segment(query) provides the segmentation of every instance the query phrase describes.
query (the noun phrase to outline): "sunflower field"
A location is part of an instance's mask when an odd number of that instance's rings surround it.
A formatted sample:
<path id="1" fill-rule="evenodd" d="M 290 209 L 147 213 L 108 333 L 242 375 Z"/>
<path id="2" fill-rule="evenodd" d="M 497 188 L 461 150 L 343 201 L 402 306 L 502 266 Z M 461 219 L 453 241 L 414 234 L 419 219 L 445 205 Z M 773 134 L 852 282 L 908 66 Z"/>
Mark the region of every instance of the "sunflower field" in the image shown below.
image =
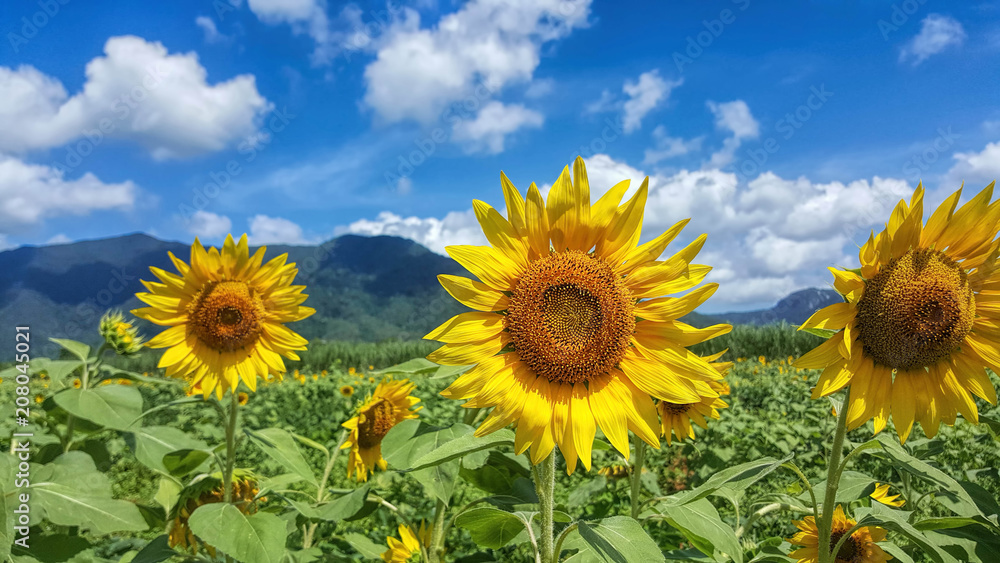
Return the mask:
<path id="1" fill-rule="evenodd" d="M 1000 424 L 996 390 L 1000 368 L 1000 200 L 994 201 L 992 184 L 959 207 L 962 189 L 926 214 L 920 186 L 859 249 L 860 269 L 829 268 L 843 301 L 819 310 L 800 326 L 696 328 L 680 320 L 710 298 L 719 285 L 704 281 L 712 266 L 696 262 L 706 236 L 682 248 L 669 248 L 687 220 L 640 245 L 648 182 L 633 190 L 629 180 L 594 190 L 605 194 L 593 202 L 584 162 L 578 158 L 544 195 L 534 183 L 523 193 L 501 174 L 505 214 L 476 199 L 472 206 L 490 246 L 451 246 L 447 252 L 473 276 L 439 275 L 442 287 L 470 311 L 446 319 L 422 341 L 367 345 L 305 340 L 294 324 L 314 313 L 295 265 L 260 248 L 251 255 L 246 236 L 206 249 L 196 238 L 189 257 L 170 256 L 175 271 L 151 268 L 133 315 L 157 327 L 148 335 L 125 313 L 110 311 L 96 328 L 104 342 L 97 348 L 72 340 L 52 339 L 63 351 L 54 359 L 20 354 L 0 372 L 10 447 L 0 459 L 0 496 L 4 509 L 0 555 L 15 562 L 239 562 L 379 561 L 572 563 L 681 561 L 755 563 L 995 562 L 1000 552 Z"/>

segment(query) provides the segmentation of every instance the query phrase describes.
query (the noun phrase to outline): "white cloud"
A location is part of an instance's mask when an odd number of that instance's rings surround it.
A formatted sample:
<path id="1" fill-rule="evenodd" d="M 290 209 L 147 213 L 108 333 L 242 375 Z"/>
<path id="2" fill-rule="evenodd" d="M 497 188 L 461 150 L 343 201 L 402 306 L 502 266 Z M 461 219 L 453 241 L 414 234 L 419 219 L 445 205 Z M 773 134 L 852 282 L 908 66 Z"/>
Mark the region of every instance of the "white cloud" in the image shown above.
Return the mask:
<path id="1" fill-rule="evenodd" d="M 637 82 L 626 81 L 623 87 L 624 92 L 628 98 L 624 103 L 624 133 L 629 133 L 639 128 L 643 118 L 659 104 L 668 98 L 672 89 L 682 84 L 683 79 L 675 81 L 666 81 L 659 76 L 658 70 L 654 70 L 640 74 Z"/>
<path id="2" fill-rule="evenodd" d="M 317 239 L 305 237 L 301 226 L 292 221 L 278 217 L 272 217 L 259 214 L 249 219 L 250 232 L 248 238 L 251 244 L 257 245 L 270 244 L 283 244 L 302 245 L 315 243 Z"/>
<path id="3" fill-rule="evenodd" d="M 196 210 L 188 220 L 185 226 L 188 232 L 198 237 L 211 240 L 221 238 L 230 233 L 232 228 L 232 222 L 228 217 L 203 210 Z"/>
<path id="4" fill-rule="evenodd" d="M 863 242 L 869 229 L 883 225 L 896 202 L 912 194 L 912 187 L 902 180 L 876 177 L 849 182 L 814 183 L 805 178 L 784 179 L 768 171 L 743 186 L 734 174 L 713 168 L 651 175 L 641 240 L 650 240 L 681 219 L 693 219 L 667 253 L 673 253 L 702 233 L 708 233 L 708 241 L 696 262 L 714 266 L 709 279 L 723 284 L 711 303 L 715 311 L 772 303 L 796 289 L 815 286 L 826 287 L 830 281 L 824 266 L 835 265 L 856 266 L 857 254 L 855 243 Z M 338 234 L 393 235 L 410 238 L 441 254 L 448 244 L 487 244 L 471 210 L 449 213 L 445 218 L 423 217 L 404 217 L 385 211 L 373 220 L 363 220 L 337 229 Z M 644 171 L 600 153 L 586 160 L 592 200 L 596 201 L 611 186 L 624 179 L 632 179 L 628 199 L 643 181 Z M 752 129 L 732 126 L 746 136 Z M 490 195 L 470 194 L 470 198 Z"/>
<path id="5" fill-rule="evenodd" d="M 335 231 L 337 235 L 348 233 L 370 236 L 389 235 L 411 239 L 440 254 L 445 254 L 445 247 L 454 244 L 486 244 L 486 240 L 471 209 L 464 212 L 450 212 L 442 219 L 432 218 L 404 217 L 384 210 L 373 220 L 362 219 Z"/>
<path id="6" fill-rule="evenodd" d="M 957 161 L 946 175 L 951 179 L 951 183 L 983 181 L 989 182 L 1000 178 L 1000 142 L 989 143 L 981 152 L 954 153 L 953 157 Z"/>
<path id="7" fill-rule="evenodd" d="M 0 150 L 16 152 L 57 147 L 82 138 L 91 145 L 97 145 L 107 137 L 133 141 L 145 146 L 156 159 L 176 158 L 220 150 L 255 131 L 257 121 L 272 105 L 258 93 L 253 75 L 242 75 L 214 85 L 207 84 L 207 70 L 201 66 L 195 53 L 169 54 L 163 44 L 132 36 L 110 38 L 105 45 L 105 55 L 91 60 L 86 67 L 86 81 L 80 91 L 71 97 L 59 81 L 29 66 L 0 69 L 0 129 L 6 132 L 0 139 Z"/>
<path id="8" fill-rule="evenodd" d="M 67 244 L 73 241 L 68 236 L 62 233 L 58 233 L 46 241 L 46 244 L 50 245 L 54 245 Z"/>
<path id="9" fill-rule="evenodd" d="M 683 78 L 675 81 L 665 80 L 659 75 L 659 71 L 655 69 L 650 71 L 642 73 L 636 81 L 626 80 L 622 88 L 624 99 L 613 94 L 608 90 L 603 90 L 599 99 L 586 105 L 584 111 L 589 114 L 622 111 L 623 130 L 627 134 L 639 129 L 643 118 L 659 105 L 667 101 L 673 89 L 683 84 Z"/>
<path id="10" fill-rule="evenodd" d="M 196 25 L 203 30 L 206 43 L 217 43 L 227 41 L 229 37 L 219 32 L 214 21 L 210 18 L 205 16 L 198 16 L 195 20 Z"/>
<path id="11" fill-rule="evenodd" d="M 495 0 L 471 0 L 455 12 L 445 16 L 432 28 L 421 28 L 419 13 L 405 9 L 406 17 L 393 23 L 376 41 L 376 59 L 365 68 L 366 93 L 363 100 L 384 121 L 395 122 L 411 119 L 428 123 L 438 118 L 450 103 L 472 97 L 482 102 L 508 83 L 529 83 L 539 62 L 542 44 L 568 36 L 572 30 L 586 25 L 591 0 L 522 0 L 515 2 Z"/>
<path id="12" fill-rule="evenodd" d="M 262 22 L 269 25 L 289 24 L 295 34 L 307 34 L 315 41 L 316 47 L 312 56 L 315 64 L 323 64 L 328 62 L 336 50 L 332 44 L 334 39 L 326 13 L 326 2 L 322 0 L 248 0 L 248 7 L 258 18 Z"/>
<path id="13" fill-rule="evenodd" d="M 901 62 L 910 61 L 913 66 L 917 66 L 931 56 L 939 53 L 951 46 L 957 46 L 962 44 L 966 38 L 966 34 L 961 23 L 950 17 L 939 14 L 931 14 L 922 20 L 920 32 L 902 48 L 899 59 Z"/>
<path id="14" fill-rule="evenodd" d="M 397 181 L 395 186 L 397 194 L 405 196 L 412 192 L 413 184 L 412 180 L 406 176 L 401 176 Z"/>
<path id="15" fill-rule="evenodd" d="M 87 215 L 93 211 L 112 210 L 130 210 L 134 205 L 138 190 L 131 181 L 109 184 L 103 182 L 89 172 L 74 180 L 65 179 L 63 172 L 47 166 L 27 163 L 14 157 L 0 155 L 0 233 L 12 234 L 18 227 L 40 224 L 45 218 L 72 215 Z"/>
<path id="16" fill-rule="evenodd" d="M 741 145 L 743 140 L 747 138 L 756 138 L 759 134 L 759 125 L 752 115 L 745 101 L 741 100 L 736 100 L 731 102 L 721 103 L 711 101 L 705 102 L 715 117 L 715 124 L 717 129 L 730 132 L 732 136 L 724 140 L 722 149 L 712 155 L 708 167 L 717 168 L 725 166 L 732 162 L 735 152 Z"/>
<path id="17" fill-rule="evenodd" d="M 544 118 L 540 113 L 526 108 L 519 104 L 512 104 L 506 105 L 497 101 L 490 101 L 479 112 L 474 119 L 458 122 L 454 127 L 452 140 L 466 143 L 466 150 L 470 152 L 485 152 L 491 154 L 496 154 L 504 151 L 504 141 L 506 136 L 524 127 L 538 128 L 543 124 Z"/>
<path id="18" fill-rule="evenodd" d="M 654 165 L 664 160 L 694 152 L 700 151 L 704 137 L 700 136 L 689 140 L 677 137 L 672 137 L 668 135 L 664 126 L 660 125 L 653 132 L 653 136 L 656 143 L 656 147 L 645 150 L 643 163 L 649 165 Z"/>

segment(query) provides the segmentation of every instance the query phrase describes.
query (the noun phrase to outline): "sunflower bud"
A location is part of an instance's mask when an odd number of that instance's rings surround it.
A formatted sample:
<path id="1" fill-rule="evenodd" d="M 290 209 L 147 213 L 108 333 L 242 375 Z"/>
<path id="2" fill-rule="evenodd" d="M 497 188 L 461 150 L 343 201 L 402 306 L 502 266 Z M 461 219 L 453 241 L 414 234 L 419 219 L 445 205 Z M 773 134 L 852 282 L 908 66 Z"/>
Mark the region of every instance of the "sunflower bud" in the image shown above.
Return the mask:
<path id="1" fill-rule="evenodd" d="M 101 318 L 99 330 L 106 343 L 120 355 L 127 356 L 133 355 L 140 351 L 143 345 L 144 338 L 138 334 L 138 329 L 129 322 L 125 321 L 122 313 L 118 311 L 109 311 Z"/>

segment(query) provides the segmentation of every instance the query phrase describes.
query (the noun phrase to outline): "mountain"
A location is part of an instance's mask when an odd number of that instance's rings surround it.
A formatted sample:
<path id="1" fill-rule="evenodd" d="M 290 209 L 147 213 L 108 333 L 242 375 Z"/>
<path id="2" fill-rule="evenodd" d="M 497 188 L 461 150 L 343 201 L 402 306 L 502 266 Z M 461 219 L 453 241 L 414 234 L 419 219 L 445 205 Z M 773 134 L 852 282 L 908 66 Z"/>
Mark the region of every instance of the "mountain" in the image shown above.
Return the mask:
<path id="1" fill-rule="evenodd" d="M 836 291 L 829 289 L 809 288 L 794 292 L 782 299 L 773 307 L 769 309 L 744 312 L 721 313 L 711 315 L 715 319 L 733 324 L 746 324 L 761 325 L 785 321 L 791 324 L 798 325 L 805 321 L 817 310 L 827 306 L 844 300 Z"/>
<path id="2" fill-rule="evenodd" d="M 436 278 L 438 274 L 468 275 L 457 263 L 407 239 L 386 236 L 372 237 L 345 235 L 317 246 L 268 245 L 265 260 L 287 252 L 300 269 L 295 283 L 307 285 L 308 303 L 319 313 L 293 326 L 306 337 L 369 341 L 392 339 L 418 339 L 451 316 L 466 310 L 442 290 Z M 98 319 L 109 308 L 127 310 L 144 305 L 133 296 L 144 289 L 139 280 L 155 280 L 148 267 L 153 266 L 175 272 L 168 251 L 188 262 L 191 247 L 180 243 L 163 241 L 141 233 L 112 238 L 38 247 L 24 247 L 0 253 L 0 317 L 12 343 L 14 326 L 31 326 L 34 354 L 52 353 L 48 337 L 67 338 L 95 342 Z M 145 333 L 155 332 L 148 324 Z"/>

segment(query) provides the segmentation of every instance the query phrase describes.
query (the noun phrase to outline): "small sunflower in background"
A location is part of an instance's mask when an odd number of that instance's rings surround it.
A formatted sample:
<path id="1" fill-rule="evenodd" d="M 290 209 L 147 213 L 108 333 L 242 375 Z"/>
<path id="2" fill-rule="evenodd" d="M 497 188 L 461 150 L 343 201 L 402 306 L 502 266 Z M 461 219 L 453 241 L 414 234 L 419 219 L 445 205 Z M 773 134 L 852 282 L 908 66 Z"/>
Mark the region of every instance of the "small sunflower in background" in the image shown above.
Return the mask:
<path id="1" fill-rule="evenodd" d="M 823 369 L 812 398 L 826 396 L 850 386 L 847 427 L 851 431 L 873 418 L 875 433 L 882 431 L 891 417 L 901 442 L 905 442 L 917 420 L 928 437 L 935 437 L 940 423 L 953 425 L 958 413 L 972 422 L 979 422 L 974 395 L 996 405 L 998 396 L 984 368 L 1000 371 L 1000 274 L 997 263 L 1000 225 L 1000 201 L 992 202 L 992 184 L 955 211 L 962 192 L 961 188 L 945 200 L 923 225 L 923 188 L 919 185 L 908 202 L 900 200 L 883 231 L 870 237 L 860 250 L 861 269 L 851 270 L 830 269 L 834 276 L 834 288 L 847 300 L 819 310 L 799 328 L 837 330 L 826 342 L 797 360 L 796 367 Z"/>
<path id="2" fill-rule="evenodd" d="M 901 507 L 905 504 L 905 500 L 901 499 L 897 500 L 900 496 L 899 494 L 890 496 L 888 493 L 890 486 L 889 484 L 883 484 L 876 482 L 876 490 L 869 496 L 874 500 L 885 505 L 895 507 Z"/>
<path id="3" fill-rule="evenodd" d="M 398 530 L 400 538 L 387 537 L 388 550 L 381 555 L 382 560 L 389 563 L 406 563 L 416 554 L 421 553 L 421 546 L 430 547 L 433 526 L 426 526 L 422 520 L 419 530 L 415 532 L 408 525 L 399 525 Z"/>
<path id="4" fill-rule="evenodd" d="M 660 435 L 666 439 L 668 445 L 672 445 L 672 434 L 678 441 L 686 438 L 695 439 L 695 435 L 692 422 L 703 428 L 707 428 L 707 419 L 720 419 L 718 409 L 727 408 L 728 404 L 720 397 L 730 393 L 730 387 L 725 381 L 719 380 L 708 382 L 713 390 L 719 394 L 715 397 L 705 396 L 700 401 L 692 403 L 674 403 L 663 401 L 657 402 L 657 407 L 660 417 Z M 732 362 L 715 362 L 727 351 L 725 350 L 714 355 L 703 358 L 723 375 L 732 366 Z"/>
<path id="5" fill-rule="evenodd" d="M 151 306 L 133 310 L 132 314 L 168 328 L 148 342 L 147 347 L 167 348 L 157 366 L 166 368 L 166 375 L 186 379 L 190 384 L 199 386 L 205 398 L 214 392 L 220 400 L 227 390 L 235 392 L 240 380 L 252 391 L 256 390 L 257 379 L 270 373 L 279 376 L 286 370 L 282 357 L 298 361 L 297 351 L 306 350 L 307 340 L 285 327 L 285 323 L 301 320 L 313 314 L 314 309 L 300 305 L 308 298 L 302 292 L 305 286 L 291 284 L 297 272 L 294 263 L 288 263 L 286 253 L 263 264 L 265 246 L 250 255 L 246 234 L 236 243 L 231 235 L 227 236 L 221 251 L 214 247 L 206 250 L 196 238 L 191 250 L 190 265 L 170 254 L 178 275 L 151 266 L 152 272 L 161 282 L 142 282 L 149 292 L 136 294 L 138 298 Z"/>
<path id="6" fill-rule="evenodd" d="M 653 240 L 638 246 L 648 188 L 648 177 L 626 203 L 619 205 L 629 188 L 629 181 L 620 182 L 592 204 L 588 177 L 582 157 L 575 160 L 572 179 L 566 166 L 544 200 L 533 183 L 525 200 L 504 174 L 500 174 L 508 217 L 481 201 L 473 201 L 474 212 L 491 246 L 447 246 L 448 254 L 480 280 L 442 274 L 438 280 L 455 299 L 477 312 L 460 313 L 424 337 L 444 344 L 427 358 L 441 365 L 475 365 L 441 394 L 453 399 L 468 399 L 463 407 L 493 409 L 475 434 L 480 437 L 516 422 L 515 450 L 519 455 L 530 447 L 530 460 L 537 465 L 558 445 L 572 474 L 578 461 L 591 468 L 591 446 L 598 427 L 626 460 L 629 454 L 629 430 L 654 447 L 659 447 L 657 411 L 653 399 L 681 404 L 719 396 L 710 384 L 723 375 L 687 347 L 731 331 L 729 324 L 697 329 L 678 320 L 712 296 L 718 284 L 699 285 L 712 268 L 691 263 L 705 242 L 704 234 L 665 261 L 658 258 L 689 221 L 681 221 Z M 666 297 L 690 290 L 685 296 Z"/>
<path id="7" fill-rule="evenodd" d="M 80 389 L 82 386 L 82 382 L 79 378 L 75 378 L 72 382 L 72 387 L 75 389 Z"/>
<path id="8" fill-rule="evenodd" d="M 852 533 L 842 544 L 835 557 L 835 563 L 884 563 L 892 558 L 875 543 L 886 539 L 886 531 L 878 527 L 862 527 Z M 800 547 L 788 555 L 792 558 L 797 559 L 799 563 L 817 563 L 819 559 L 819 539 L 817 525 L 813 516 L 807 516 L 801 521 L 794 521 L 794 525 L 800 530 L 789 542 Z M 832 533 L 828 550 L 832 550 L 845 534 L 855 525 L 856 521 L 846 516 L 842 507 L 838 505 L 834 511 Z"/>
<path id="9" fill-rule="evenodd" d="M 44 403 L 45 399 L 44 395 L 40 394 L 36 394 L 35 398 L 34 396 L 34 401 L 36 404 L 40 404 Z"/>
<path id="10" fill-rule="evenodd" d="M 352 396 L 355 390 L 354 390 L 353 386 L 349 385 L 344 385 L 340 387 L 340 392 L 343 396 L 348 397 Z"/>
<path id="11" fill-rule="evenodd" d="M 238 401 L 239 405 L 244 406 L 248 403 L 249 399 L 249 394 L 245 392 L 239 392 L 238 395 Z"/>
<path id="12" fill-rule="evenodd" d="M 372 394 L 358 409 L 356 415 L 342 425 L 349 430 L 349 435 L 340 449 L 350 448 L 347 474 L 359 481 L 366 481 L 377 465 L 382 471 L 388 467 L 381 454 L 381 441 L 393 426 L 407 419 L 417 418 L 417 413 L 422 407 L 413 408 L 421 399 L 409 395 L 415 389 L 415 385 L 406 380 L 381 382 Z"/>
<path id="13" fill-rule="evenodd" d="M 615 465 L 605 466 L 598 470 L 598 474 L 604 476 L 609 480 L 617 480 L 627 478 L 631 473 L 631 469 L 628 465 L 614 464 Z"/>

